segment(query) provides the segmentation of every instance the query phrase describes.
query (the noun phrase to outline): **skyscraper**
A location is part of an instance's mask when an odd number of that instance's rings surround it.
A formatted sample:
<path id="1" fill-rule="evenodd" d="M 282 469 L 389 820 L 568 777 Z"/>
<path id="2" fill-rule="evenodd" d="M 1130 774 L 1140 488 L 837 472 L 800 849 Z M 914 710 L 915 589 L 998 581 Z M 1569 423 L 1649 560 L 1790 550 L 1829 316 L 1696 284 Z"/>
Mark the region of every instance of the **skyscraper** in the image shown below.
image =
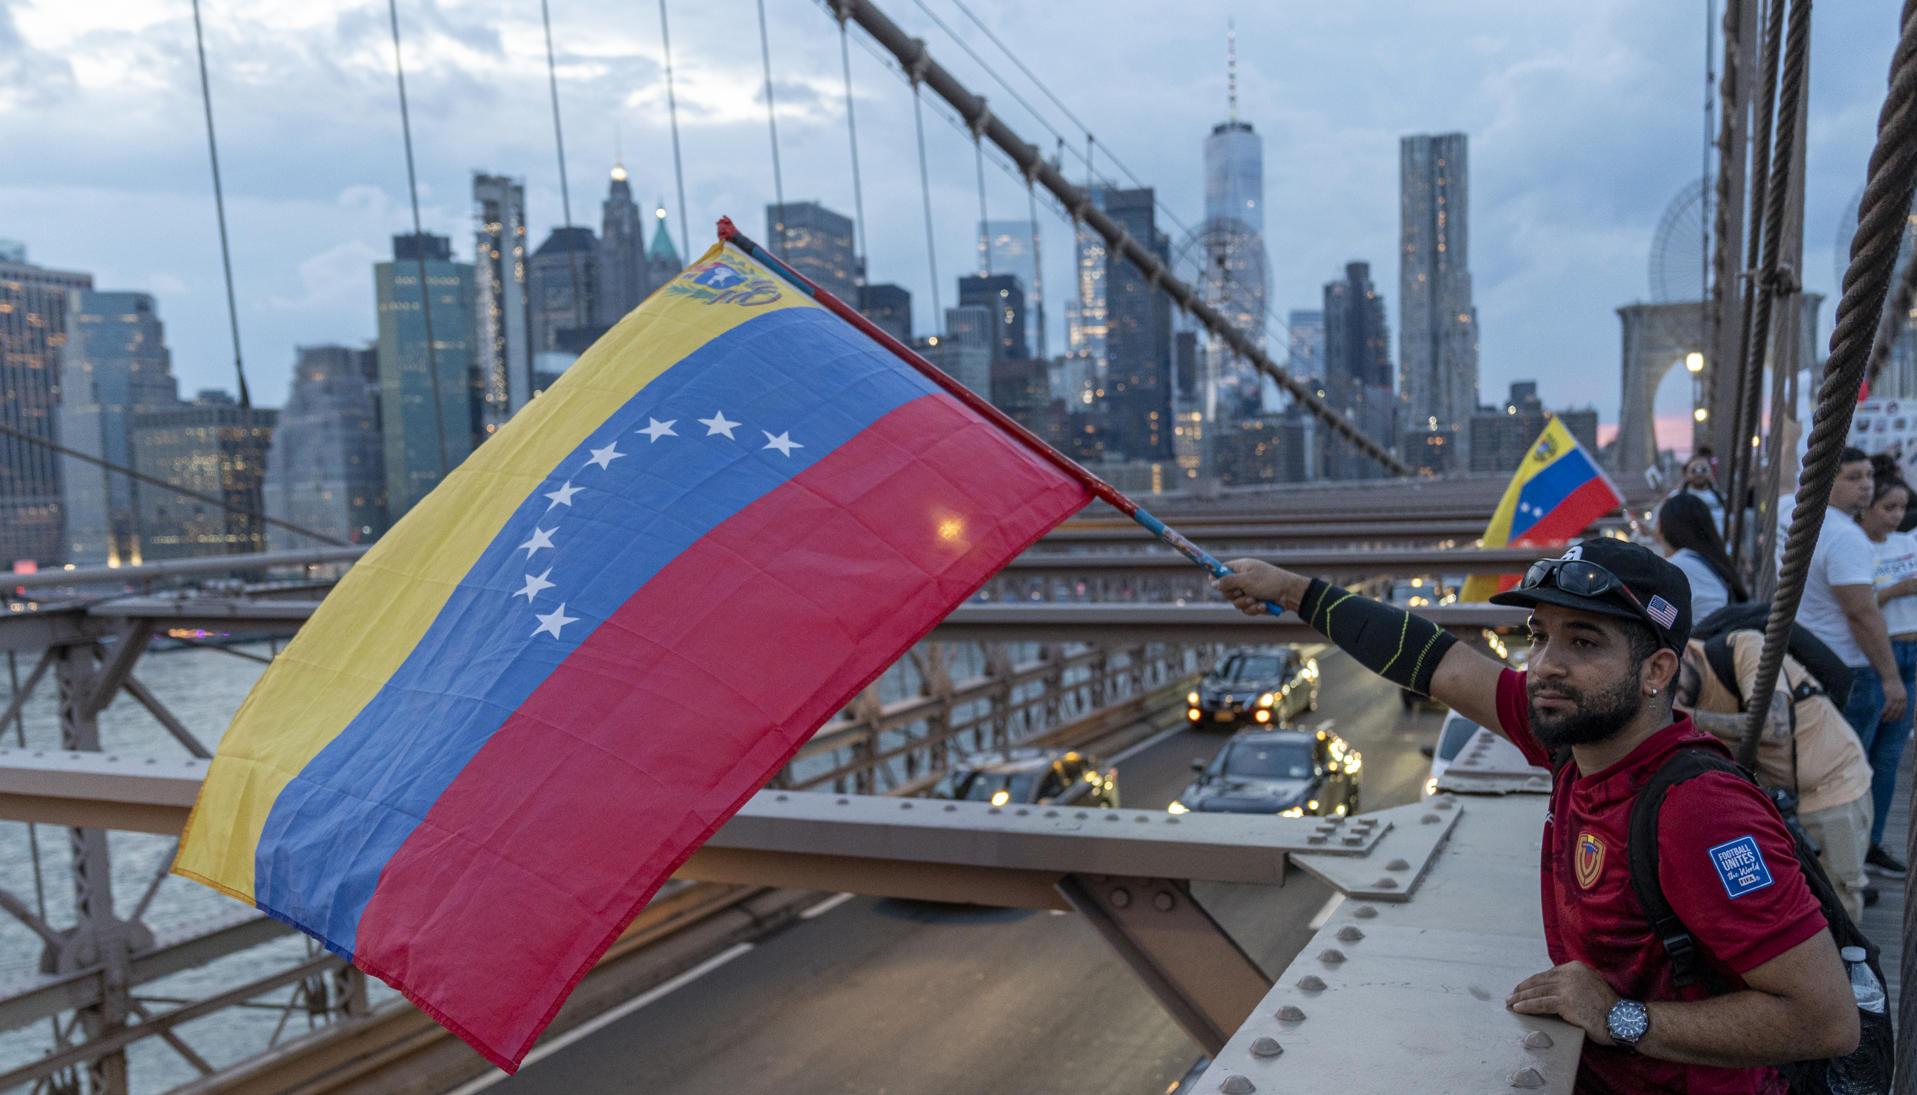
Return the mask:
<path id="1" fill-rule="evenodd" d="M 996 325 L 992 308 L 984 305 L 972 304 L 946 308 L 944 335 L 926 340 L 924 352 L 940 369 L 980 395 L 990 399 L 990 368 L 994 355 Z"/>
<path id="2" fill-rule="evenodd" d="M 1111 445 L 1132 460 L 1169 459 L 1172 455 L 1172 363 L 1170 299 L 1120 254 L 1108 254 L 1101 279 L 1106 317 L 1104 386 Z M 1103 196 L 1103 211 L 1162 260 L 1169 260 L 1169 240 L 1156 226 L 1154 196 L 1150 188 L 1106 191 Z"/>
<path id="3" fill-rule="evenodd" d="M 858 300 L 857 288 L 862 279 L 854 244 L 854 225 L 851 219 L 827 208 L 815 201 L 770 204 L 766 207 L 767 245 L 797 271 L 841 300 L 850 302 Z"/>
<path id="4" fill-rule="evenodd" d="M 598 246 L 600 301 L 601 312 L 598 321 L 609 328 L 642 302 L 648 292 L 642 220 L 638 206 L 632 199 L 627 173 L 622 164 L 615 164 L 611 172 L 608 195 L 602 205 L 602 228 Z"/>
<path id="5" fill-rule="evenodd" d="M 662 198 L 657 204 L 654 211 L 655 222 L 654 231 L 646 250 L 646 292 L 650 293 L 665 284 L 678 274 L 685 264 L 673 243 L 667 228 L 667 213 Z"/>
<path id="6" fill-rule="evenodd" d="M 1026 290 L 1026 304 L 1034 319 L 1027 326 L 1027 345 L 1041 358 L 1047 357 L 1047 337 L 1044 328 L 1044 307 L 1037 224 L 1026 220 L 994 221 L 980 222 L 980 251 L 983 261 L 979 273 L 997 275 L 1011 274 L 1017 277 Z"/>
<path id="7" fill-rule="evenodd" d="M 910 345 L 912 341 L 911 293 L 903 287 L 890 283 L 864 285 L 860 287 L 859 309 L 867 319 L 902 343 Z"/>
<path id="8" fill-rule="evenodd" d="M 385 527 L 386 482 L 377 387 L 366 380 L 364 360 L 378 358 L 376 349 L 323 345 L 298 348 L 293 381 L 269 457 L 263 489 L 267 514 L 349 543 L 369 542 Z M 276 527 L 268 529 L 268 540 L 276 550 L 317 546 L 313 539 Z"/>
<path id="9" fill-rule="evenodd" d="M 1108 322 L 1106 277 L 1108 264 L 1108 247 L 1103 237 L 1082 220 L 1075 226 L 1075 298 L 1067 307 L 1068 354 L 1073 364 L 1072 372 L 1085 374 L 1095 380 L 1102 377 L 1106 364 Z M 1103 211 L 1106 189 L 1093 186 L 1090 190 L 1091 205 Z"/>
<path id="10" fill-rule="evenodd" d="M 1466 134 L 1411 135 L 1401 139 L 1400 370 L 1409 419 L 1404 430 L 1455 437 L 1449 466 L 1463 467 L 1469 454 L 1461 451 L 1470 415 L 1477 407 L 1478 367 L 1478 334 L 1468 257 L 1468 167 Z"/>
<path id="11" fill-rule="evenodd" d="M 583 226 L 556 227 L 534 253 L 528 269 L 531 304 L 531 326 L 534 354 L 562 351 L 577 357 L 606 329 L 599 270 L 596 260 L 598 245 L 591 229 Z"/>
<path id="12" fill-rule="evenodd" d="M 1189 270 L 1201 299 L 1222 314 L 1226 321 L 1261 347 L 1264 341 L 1268 262 L 1263 236 L 1264 216 L 1262 137 L 1237 112 L 1235 30 L 1227 29 L 1227 118 L 1213 127 L 1204 144 L 1205 219 L 1195 236 L 1180 249 L 1187 262 L 1196 261 L 1196 269 Z M 1204 418 L 1221 423 L 1241 413 L 1256 413 L 1263 382 L 1250 362 L 1240 358 L 1223 340 L 1207 333 L 1200 337 L 1199 407 Z"/>
<path id="13" fill-rule="evenodd" d="M 528 240 L 523 182 L 508 177 L 475 173 L 473 180 L 477 305 L 476 351 L 479 359 L 483 431 L 490 434 L 528 402 L 533 389 L 530 303 L 527 290 Z"/>
<path id="14" fill-rule="evenodd" d="M 471 265 L 452 261 L 449 239 L 428 233 L 394 236 L 394 260 L 375 264 L 381 416 L 389 518 L 395 523 L 440 480 L 443 471 L 458 465 L 471 450 L 479 407 L 471 377 L 478 371 L 471 341 L 474 324 L 474 271 Z M 431 317 L 422 310 L 417 262 L 424 251 Z M 433 335 L 430 371 L 425 323 L 430 318 Z M 434 404 L 434 378 L 438 388 L 438 416 Z"/>
<path id="15" fill-rule="evenodd" d="M 140 471 L 225 502 L 223 507 L 163 489 L 143 489 L 138 496 L 141 551 L 147 561 L 265 551 L 267 541 L 262 487 L 278 411 L 239 406 L 227 392 L 202 390 L 193 401 L 133 415 L 133 443 Z"/>
<path id="16" fill-rule="evenodd" d="M 127 468 L 137 462 L 132 443 L 133 420 L 137 413 L 168 408 L 178 403 L 177 385 L 170 371 L 170 356 L 153 297 L 146 293 L 76 290 L 71 294 L 67 318 L 67 340 L 60 354 L 61 402 L 57 416 L 62 445 Z M 65 561 L 80 564 L 136 562 L 140 559 L 137 500 L 142 485 L 125 475 L 73 457 L 61 457 L 62 494 L 65 514 Z"/>
<path id="17" fill-rule="evenodd" d="M 959 302 L 961 306 L 977 305 L 987 309 L 991 322 L 990 342 L 993 358 L 1000 359 L 1022 360 L 1029 357 L 1026 334 L 1026 311 L 1024 290 L 1019 278 L 1009 272 L 999 274 L 966 276 L 959 279 Z"/>
<path id="18" fill-rule="evenodd" d="M 1292 310 L 1287 315 L 1289 370 L 1297 378 L 1325 379 L 1326 327 L 1325 313 L 1320 310 Z"/>
<path id="19" fill-rule="evenodd" d="M 70 291 L 92 288 L 92 275 L 39 267 L 28 262 L 24 247 L 14 244 L 0 255 L 0 422 L 36 440 L 0 435 L 0 568 L 25 559 L 46 563 L 62 557 L 62 532 L 60 460 L 52 450 L 37 442 L 55 442 L 59 357 L 67 336 L 66 316 Z"/>
<path id="20" fill-rule="evenodd" d="M 1324 384 L 1327 402 L 1350 418 L 1364 435 L 1375 440 L 1393 438 L 1396 402 L 1393 390 L 1389 332 L 1383 299 L 1370 278 L 1369 263 L 1353 261 L 1347 264 L 1344 278 L 1325 284 L 1323 296 Z M 1384 470 L 1332 431 L 1324 431 L 1324 475 L 1332 479 L 1381 477 Z"/>

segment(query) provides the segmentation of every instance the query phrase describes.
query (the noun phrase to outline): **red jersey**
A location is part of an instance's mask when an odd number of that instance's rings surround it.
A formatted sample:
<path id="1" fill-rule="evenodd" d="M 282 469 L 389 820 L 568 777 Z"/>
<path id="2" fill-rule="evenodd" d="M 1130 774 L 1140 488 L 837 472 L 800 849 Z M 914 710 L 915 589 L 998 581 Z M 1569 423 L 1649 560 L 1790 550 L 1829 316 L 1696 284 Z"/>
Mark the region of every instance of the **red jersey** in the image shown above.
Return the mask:
<path id="1" fill-rule="evenodd" d="M 1630 881 L 1627 848 L 1629 817 L 1636 795 L 1668 756 L 1681 747 L 1725 749 L 1685 717 L 1648 738 L 1620 762 L 1587 777 L 1572 759 L 1556 774 L 1541 846 L 1541 893 L 1545 937 L 1553 964 L 1577 960 L 1594 969 L 1620 997 L 1648 1002 L 1698 999 L 1708 994 L 1704 986 L 1676 987 L 1666 951 L 1654 936 Z M 1659 817 L 1659 880 L 1666 898 L 1724 984 L 1741 989 L 1741 975 L 1825 930 L 1826 922 L 1798 867 L 1792 838 L 1770 800 L 1753 785 L 1730 773 L 1711 772 L 1670 787 Z M 1654 1060 L 1626 1048 L 1586 1042 L 1575 1091 L 1583 1095 L 1677 1092 L 1692 1095 L 1769 1095 L 1786 1091 L 1776 1070 L 1707 1067 Z M 1499 680 L 1496 701 L 1501 728 L 1533 764 L 1550 768 L 1550 756 L 1531 731 L 1525 673 L 1506 669 Z"/>

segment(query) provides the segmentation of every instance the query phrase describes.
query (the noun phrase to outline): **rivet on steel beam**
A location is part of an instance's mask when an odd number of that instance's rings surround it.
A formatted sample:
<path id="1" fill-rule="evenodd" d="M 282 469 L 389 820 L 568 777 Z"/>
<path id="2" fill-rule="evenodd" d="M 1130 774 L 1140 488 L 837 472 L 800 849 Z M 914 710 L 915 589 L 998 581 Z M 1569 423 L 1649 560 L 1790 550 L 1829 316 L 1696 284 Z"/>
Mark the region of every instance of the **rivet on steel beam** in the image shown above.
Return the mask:
<path id="1" fill-rule="evenodd" d="M 1374 918 L 1378 915 L 1378 911 L 1374 906 L 1368 905 L 1360 905 L 1353 909 L 1353 916 L 1360 919 L 1369 919 Z"/>
<path id="2" fill-rule="evenodd" d="M 1296 987 L 1302 991 L 1312 993 L 1324 991 L 1327 985 L 1322 979 L 1315 975 L 1308 974 L 1296 982 Z"/>
<path id="3" fill-rule="evenodd" d="M 1303 1010 L 1294 1005 L 1285 1005 L 1277 1010 L 1275 1017 L 1279 1022 L 1300 1023 L 1304 1021 L 1306 1016 Z"/>
<path id="4" fill-rule="evenodd" d="M 1143 813 L 1140 813 L 1134 817 L 1135 822 L 1141 823 L 1145 823 L 1151 820 L 1151 815 Z"/>
<path id="5" fill-rule="evenodd" d="M 1524 1037 L 1523 1042 L 1524 1048 L 1540 1050 L 1551 1048 L 1555 1043 L 1547 1032 L 1540 1030 L 1533 1030 Z"/>
<path id="6" fill-rule="evenodd" d="M 1284 1051 L 1280 1043 L 1275 1039 L 1268 1037 L 1261 1037 L 1254 1040 L 1249 1050 L 1254 1057 L 1269 1058 L 1281 1055 Z"/>
<path id="7" fill-rule="evenodd" d="M 1088 811 L 1077 811 L 1074 815 L 1075 818 L 1082 819 L 1089 817 Z"/>
<path id="8" fill-rule="evenodd" d="M 848 805 L 850 802 L 849 798 L 844 797 L 836 798 L 836 804 L 841 805 Z"/>
<path id="9" fill-rule="evenodd" d="M 998 807 L 988 807 L 988 814 L 998 815 L 1002 813 L 1002 809 Z"/>
<path id="10" fill-rule="evenodd" d="M 1356 927 L 1351 925 L 1346 925 L 1337 932 L 1337 938 L 1341 941 L 1348 943 L 1354 943 L 1364 939 L 1364 933 Z"/>
<path id="11" fill-rule="evenodd" d="M 1387 863 L 1386 869 L 1390 871 L 1404 871 L 1409 869 L 1410 865 L 1406 860 L 1400 858 L 1394 859 Z"/>
<path id="12" fill-rule="evenodd" d="M 1108 822 L 1119 821 L 1117 813 L 1107 812 L 1104 815 L 1104 820 Z"/>
<path id="13" fill-rule="evenodd" d="M 958 807 L 954 804 L 949 804 L 944 807 L 944 812 L 956 812 Z"/>
<path id="14" fill-rule="evenodd" d="M 1307 837 L 1308 844 L 1317 845 L 1322 845 L 1328 843 L 1327 836 L 1314 834 Z"/>
<path id="15" fill-rule="evenodd" d="M 1250 1095 L 1257 1090 L 1252 1082 L 1243 1075 L 1231 1074 L 1220 1084 L 1219 1091 L 1227 1095 Z"/>
<path id="16" fill-rule="evenodd" d="M 775 801 L 784 802 L 789 800 L 789 794 L 780 793 L 775 796 Z"/>
<path id="17" fill-rule="evenodd" d="M 1516 1088 L 1540 1088 L 1545 1086 L 1545 1081 L 1542 1075 L 1535 1068 L 1525 1068 L 1510 1074 L 1509 1086 Z"/>
<path id="18" fill-rule="evenodd" d="M 1121 887 L 1113 890 L 1109 895 L 1111 903 L 1118 908 L 1128 908 L 1131 902 L 1129 891 Z"/>
<path id="19" fill-rule="evenodd" d="M 1376 888 L 1384 890 L 1394 890 L 1398 888 L 1399 884 L 1397 880 L 1388 876 L 1379 878 L 1375 884 Z"/>
<path id="20" fill-rule="evenodd" d="M 1342 838 L 1342 843 L 1348 846 L 1358 846 L 1364 844 L 1366 838 L 1360 834 L 1351 834 Z"/>
<path id="21" fill-rule="evenodd" d="M 1175 825 L 1180 824 L 1180 820 L 1175 817 L 1168 817 L 1165 822 L 1169 825 Z"/>
<path id="22" fill-rule="evenodd" d="M 1323 963 L 1334 965 L 1345 961 L 1346 957 L 1343 952 L 1335 948 L 1326 948 L 1318 957 Z"/>
<path id="23" fill-rule="evenodd" d="M 1341 816 L 1334 816 L 1326 819 L 1324 823 L 1335 827 L 1345 824 L 1345 818 Z"/>
<path id="24" fill-rule="evenodd" d="M 145 759 L 145 764 L 150 765 L 157 765 L 157 758 L 149 757 Z"/>
<path id="25" fill-rule="evenodd" d="M 1449 810 L 1455 805 L 1454 801 L 1448 797 L 1441 797 L 1434 808 L 1441 810 Z"/>
<path id="26" fill-rule="evenodd" d="M 1439 823 L 1443 820 L 1438 814 L 1432 813 L 1421 816 L 1421 824 L 1434 824 Z"/>
<path id="27" fill-rule="evenodd" d="M 903 810 L 909 810 L 914 808 L 914 804 L 909 801 L 902 801 L 899 807 Z"/>
<path id="28" fill-rule="evenodd" d="M 1159 891 L 1154 896 L 1154 905 L 1159 911 L 1168 912 L 1172 910 L 1175 904 L 1175 897 L 1168 891 Z"/>
<path id="29" fill-rule="evenodd" d="M 1048 809 L 1043 816 L 1049 818 L 1055 818 L 1059 816 L 1059 811 L 1055 809 Z"/>
<path id="30" fill-rule="evenodd" d="M 1015 816 L 1028 816 L 1030 812 L 1029 809 L 1023 808 L 1014 811 Z"/>

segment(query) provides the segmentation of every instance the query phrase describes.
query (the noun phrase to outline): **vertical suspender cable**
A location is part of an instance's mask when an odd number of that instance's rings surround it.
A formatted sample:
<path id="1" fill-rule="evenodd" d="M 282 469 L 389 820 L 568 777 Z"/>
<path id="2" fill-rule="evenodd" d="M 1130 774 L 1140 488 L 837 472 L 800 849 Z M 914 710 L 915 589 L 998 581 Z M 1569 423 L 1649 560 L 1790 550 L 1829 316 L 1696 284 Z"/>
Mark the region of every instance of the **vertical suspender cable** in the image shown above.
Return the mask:
<path id="1" fill-rule="evenodd" d="M 984 168 L 983 143 L 976 131 L 974 135 L 975 156 L 979 209 L 979 271 L 981 275 L 988 276 L 992 274 Z"/>
<path id="2" fill-rule="evenodd" d="M 928 264 L 930 270 L 934 329 L 942 329 L 943 315 L 938 280 L 934 233 L 934 225 L 922 117 L 922 99 L 919 80 L 915 74 L 912 79 L 914 113 L 926 232 Z"/>
<path id="3" fill-rule="evenodd" d="M 667 0 L 659 0 L 664 65 L 678 202 L 682 233 L 681 246 L 688 248 L 688 257 L 692 246 L 686 203 L 682 160 L 677 117 L 668 23 Z"/>
<path id="4" fill-rule="evenodd" d="M 433 419 L 436 433 L 439 475 L 443 479 L 450 470 L 442 405 L 425 256 L 425 243 L 419 207 L 415 165 L 410 126 L 410 116 L 405 84 L 397 8 L 397 0 L 388 0 L 390 24 L 395 53 L 395 67 L 410 195 L 419 288 L 426 347 L 427 369 L 433 403 Z"/>
<path id="5" fill-rule="evenodd" d="M 563 142 L 563 134 L 556 78 L 556 69 L 549 12 L 548 0 L 540 0 L 548 66 L 550 97 L 562 202 L 562 213 L 566 228 L 571 229 L 573 225 L 570 209 L 569 189 Z M 571 276 L 573 312 L 579 327 L 589 327 L 594 321 L 594 317 L 587 313 L 581 281 L 577 248 L 568 231 L 567 249 Z"/>
<path id="6" fill-rule="evenodd" d="M 764 0 L 758 0 L 757 4 L 762 53 L 766 104 L 772 156 L 771 160 L 776 200 L 780 213 L 773 226 L 775 233 L 775 245 L 783 253 L 785 237 L 784 220 L 786 216 L 777 132 L 772 75 Z"/>
<path id="7" fill-rule="evenodd" d="M 1703 104 L 1703 139 L 1701 145 L 1701 178 L 1700 255 L 1702 298 L 1710 295 L 1711 257 L 1712 197 L 1711 160 L 1714 117 L 1715 41 L 1716 0 L 1707 0 L 1705 58 L 1706 67 Z M 1709 341 L 1710 323 L 1709 312 L 1708 307 L 1700 312 L 1699 346 L 1706 346 Z"/>
<path id="8" fill-rule="evenodd" d="M 250 409 L 250 395 L 244 371 L 226 217 L 224 209 L 222 181 L 217 148 L 199 0 L 193 0 L 193 13 L 196 44 L 218 226 L 240 407 Z"/>
<path id="9" fill-rule="evenodd" d="M 863 213 L 862 186 L 859 162 L 852 80 L 849 58 L 849 34 L 844 4 L 847 0 L 838 0 L 834 9 L 841 35 L 841 51 L 851 165 L 856 230 L 858 235 L 858 284 L 865 285 L 865 265 L 868 260 L 865 217 Z"/>
<path id="10" fill-rule="evenodd" d="M 1045 318 L 1043 286 L 1041 236 L 1037 214 L 1034 182 L 1028 173 L 1026 178 L 1033 260 L 1033 292 L 1031 304 L 1037 326 L 1037 352 L 1041 362 L 1049 360 Z"/>

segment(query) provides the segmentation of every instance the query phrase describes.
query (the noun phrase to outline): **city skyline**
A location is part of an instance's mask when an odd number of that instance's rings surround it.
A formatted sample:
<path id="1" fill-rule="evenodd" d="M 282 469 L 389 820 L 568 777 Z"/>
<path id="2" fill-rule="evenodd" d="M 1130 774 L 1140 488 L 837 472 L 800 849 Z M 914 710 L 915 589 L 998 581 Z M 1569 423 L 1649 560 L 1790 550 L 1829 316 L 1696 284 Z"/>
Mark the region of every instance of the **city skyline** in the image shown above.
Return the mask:
<path id="1" fill-rule="evenodd" d="M 1530 12 L 1520 5 L 1481 3 L 1439 18 L 1415 12 L 1385 28 L 1334 14 L 1209 11 L 1148 44 L 1123 33 L 1126 18 L 1085 29 L 1086 50 L 1044 50 L 1070 15 L 991 4 L 979 9 L 999 32 L 1187 224 L 1203 208 L 1196 162 L 1224 91 L 1216 45 L 1228 15 L 1237 19 L 1241 113 L 1268 142 L 1267 229 L 1274 253 L 1272 311 L 1307 307 L 1348 257 L 1368 258 L 1380 285 L 1395 281 L 1396 142 L 1404 133 L 1461 130 L 1472 138 L 1476 297 L 1484 328 L 1482 389 L 1538 374 L 1552 404 L 1591 402 L 1615 417 L 1618 304 L 1645 296 L 1644 259 L 1663 203 L 1698 171 L 1704 16 L 1645 2 L 1594 12 Z M 100 286 L 154 292 L 167 316 L 183 388 L 232 383 L 195 81 L 177 61 L 191 24 L 158 6 L 129 0 L 102 14 L 35 3 L 0 8 L 0 110 L 12 123 L 0 144 L 22 168 L 0 191 L 13 210 L 0 236 L 23 238 L 37 264 L 94 271 Z M 212 16 L 207 26 L 250 377 L 262 405 L 284 401 L 293 345 L 370 338 L 364 272 L 409 223 L 383 19 L 357 7 L 315 11 L 273 4 Z M 472 167 L 524 177 L 533 239 L 561 220 L 536 21 L 455 1 L 435 21 L 403 17 L 427 230 L 451 235 L 467 261 Z M 637 199 L 674 194 L 656 40 L 648 24 L 608 5 L 584 4 L 554 12 L 575 224 L 588 227 L 620 125 Z M 678 241 L 689 259 L 707 242 L 699 226 L 723 210 L 749 223 L 770 199 L 763 110 L 752 66 L 726 55 L 724 20 L 689 8 L 674 26 L 693 241 Z M 1833 222 L 1861 180 L 1887 46 L 1866 13 L 1824 8 L 1813 43 L 1807 273 L 1826 293 Z M 919 328 L 934 327 L 904 85 L 854 50 L 872 278 L 912 290 Z M 839 80 L 800 61 L 835 45 L 836 29 L 814 10 L 770 10 L 787 189 L 853 215 Z M 978 210 L 968 139 L 926 117 L 942 283 L 967 267 Z M 1069 285 L 1073 250 L 1069 226 L 1041 207 L 1047 285 Z M 894 13 L 963 78 L 991 86 L 950 41 L 903 11 Z M 989 217 L 1023 216 L 1023 186 L 988 166 Z M 1391 78 L 1353 83 L 1338 73 L 1388 56 Z M 302 45 L 315 37 L 337 47 L 337 68 L 315 69 Z M 312 119 L 299 150 L 265 138 Z M 1063 343 L 1063 307 L 1046 310 L 1054 353 Z M 1156 79 L 1113 81 L 1114 59 Z M 1041 127 L 994 100 L 1028 139 Z M 284 66 L 232 64 L 243 53 L 286 60 Z M 129 64 L 76 65 L 82 51 Z M 149 71 L 138 87 L 108 72 Z"/>

